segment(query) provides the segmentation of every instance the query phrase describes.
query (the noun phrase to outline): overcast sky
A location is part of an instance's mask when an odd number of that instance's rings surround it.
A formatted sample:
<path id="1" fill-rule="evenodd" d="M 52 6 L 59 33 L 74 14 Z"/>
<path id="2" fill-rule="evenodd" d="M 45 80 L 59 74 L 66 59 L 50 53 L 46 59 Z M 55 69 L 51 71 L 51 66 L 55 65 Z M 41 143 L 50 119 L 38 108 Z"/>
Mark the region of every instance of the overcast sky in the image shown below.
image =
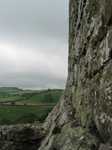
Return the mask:
<path id="1" fill-rule="evenodd" d="M 67 35 L 68 31 L 68 0 L 0 0 L 0 86 L 16 86 L 22 88 L 30 88 L 34 89 L 43 88 L 62 88 L 64 87 L 67 74 L 67 59 L 68 39 Z"/>

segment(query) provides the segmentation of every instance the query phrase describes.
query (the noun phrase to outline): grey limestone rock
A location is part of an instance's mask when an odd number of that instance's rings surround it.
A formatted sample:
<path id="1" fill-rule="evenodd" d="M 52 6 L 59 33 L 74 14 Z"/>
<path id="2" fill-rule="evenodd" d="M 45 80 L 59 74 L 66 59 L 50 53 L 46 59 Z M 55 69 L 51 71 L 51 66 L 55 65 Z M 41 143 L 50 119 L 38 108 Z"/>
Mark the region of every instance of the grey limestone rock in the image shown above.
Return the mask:
<path id="1" fill-rule="evenodd" d="M 107 149 L 101 147 L 99 143 L 108 143 L 112 146 L 112 0 L 70 0 L 69 3 L 69 56 L 68 77 L 65 91 L 59 103 L 50 114 L 44 123 L 44 127 L 48 133 L 39 150 L 97 150 L 100 148 L 100 150 Z"/>

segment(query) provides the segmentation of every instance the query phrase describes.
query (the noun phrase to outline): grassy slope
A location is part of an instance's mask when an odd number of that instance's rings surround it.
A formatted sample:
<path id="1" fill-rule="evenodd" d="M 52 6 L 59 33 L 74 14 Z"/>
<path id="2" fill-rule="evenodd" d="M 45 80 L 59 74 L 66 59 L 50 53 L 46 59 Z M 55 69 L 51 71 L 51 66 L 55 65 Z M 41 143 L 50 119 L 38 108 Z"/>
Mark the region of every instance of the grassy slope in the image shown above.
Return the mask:
<path id="1" fill-rule="evenodd" d="M 23 90 L 13 87 L 0 87 L 0 101 L 14 101 L 19 99 L 21 94 L 22 94 Z"/>

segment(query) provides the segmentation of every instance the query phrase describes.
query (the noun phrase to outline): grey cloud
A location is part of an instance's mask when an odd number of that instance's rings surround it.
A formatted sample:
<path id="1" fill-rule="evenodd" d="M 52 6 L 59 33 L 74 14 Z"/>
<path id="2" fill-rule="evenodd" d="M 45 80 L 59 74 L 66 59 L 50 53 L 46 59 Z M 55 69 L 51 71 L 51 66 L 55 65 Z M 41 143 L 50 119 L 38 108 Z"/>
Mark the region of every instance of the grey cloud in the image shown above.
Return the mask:
<path id="1" fill-rule="evenodd" d="M 25 88 L 47 88 L 64 87 L 67 74 L 67 59 L 68 39 L 67 35 L 68 31 L 68 0 L 9 0 L 0 0 L 0 70 L 2 70 L 0 76 L 0 86 L 19 86 Z"/>
<path id="2" fill-rule="evenodd" d="M 64 39 L 63 37 L 66 37 L 67 27 L 67 10 L 67 4 L 68 4 L 67 0 L 23 0 L 0 0 L 0 23 L 4 30 L 5 30 L 8 32 L 15 31 L 16 34 L 22 33 L 23 35 L 24 33 L 26 34 L 30 33 L 49 36 L 53 36 Z"/>

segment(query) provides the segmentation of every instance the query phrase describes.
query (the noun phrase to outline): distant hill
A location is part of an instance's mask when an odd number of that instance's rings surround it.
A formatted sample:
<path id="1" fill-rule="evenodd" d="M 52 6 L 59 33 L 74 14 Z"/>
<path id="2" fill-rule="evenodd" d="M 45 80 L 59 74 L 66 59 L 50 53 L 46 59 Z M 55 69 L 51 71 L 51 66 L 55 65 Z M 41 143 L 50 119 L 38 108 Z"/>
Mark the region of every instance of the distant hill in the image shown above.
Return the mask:
<path id="1" fill-rule="evenodd" d="M 53 88 L 52 90 L 48 90 L 38 91 L 26 93 L 23 93 L 20 98 L 22 100 L 24 101 L 22 102 L 31 103 L 57 103 L 59 100 L 63 92 L 63 90 L 56 89 L 54 90 Z"/>
<path id="2" fill-rule="evenodd" d="M 0 87 L 0 93 L 15 93 L 23 91 L 23 90 L 16 87 Z"/>
<path id="3" fill-rule="evenodd" d="M 24 90 L 14 87 L 0 87 L 0 102 L 10 102 L 8 101 L 13 102 L 11 101 L 20 102 L 25 104 L 29 103 L 31 104 L 44 103 L 57 103 L 59 100 L 63 92 L 63 90 L 61 89 L 55 89 L 39 90 Z"/>

